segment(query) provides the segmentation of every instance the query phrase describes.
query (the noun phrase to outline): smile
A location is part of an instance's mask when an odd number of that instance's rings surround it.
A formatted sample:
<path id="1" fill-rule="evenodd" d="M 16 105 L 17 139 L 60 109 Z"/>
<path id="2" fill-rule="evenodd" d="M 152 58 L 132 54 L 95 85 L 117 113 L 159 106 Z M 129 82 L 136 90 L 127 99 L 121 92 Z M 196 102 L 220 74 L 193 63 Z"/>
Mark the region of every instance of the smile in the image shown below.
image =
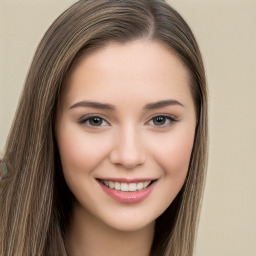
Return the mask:
<path id="1" fill-rule="evenodd" d="M 112 189 L 119 191 L 127 192 L 131 192 L 140 191 L 148 187 L 152 182 L 153 181 L 148 181 L 133 183 L 118 182 L 112 181 L 100 180 L 101 183 L 106 186 Z"/>
<path id="2" fill-rule="evenodd" d="M 104 179 L 98 179 L 98 182 L 101 187 L 106 194 L 112 198 L 120 203 L 130 204 L 134 204 L 139 203 L 145 200 L 151 193 L 154 189 L 156 185 L 158 180 L 135 180 L 127 182 L 124 182 L 127 180 L 122 181 Z"/>

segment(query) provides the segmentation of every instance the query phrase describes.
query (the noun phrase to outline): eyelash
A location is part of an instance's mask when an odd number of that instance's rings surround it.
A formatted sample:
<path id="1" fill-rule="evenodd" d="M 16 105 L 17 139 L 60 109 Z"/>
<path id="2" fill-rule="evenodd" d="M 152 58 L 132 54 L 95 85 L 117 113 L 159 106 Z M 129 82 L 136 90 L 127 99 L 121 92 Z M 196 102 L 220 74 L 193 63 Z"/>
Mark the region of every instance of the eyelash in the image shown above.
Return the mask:
<path id="1" fill-rule="evenodd" d="M 92 115 L 86 115 L 79 119 L 78 123 L 84 125 L 88 126 L 89 128 L 96 129 L 100 127 L 107 126 L 111 125 L 110 124 L 109 122 L 105 120 L 105 118 L 100 115 L 94 114 L 90 114 Z M 174 116 L 166 114 L 159 114 L 150 118 L 150 120 L 145 124 L 150 125 L 160 128 L 164 128 L 171 125 L 175 122 L 177 122 L 177 120 Z M 163 118 L 164 120 L 164 124 L 159 124 L 161 125 L 154 124 L 154 120 L 156 120 L 156 118 Z M 93 121 L 94 118 L 99 120 L 101 123 L 98 125 L 93 125 L 89 122 L 92 121 Z M 153 121 L 153 124 L 149 124 L 152 123 Z M 165 123 L 168 122 L 167 124 Z M 103 125 L 101 124 L 104 123 Z"/>
<path id="2" fill-rule="evenodd" d="M 164 118 L 164 124 L 156 125 L 158 124 L 151 124 L 154 126 L 160 128 L 164 128 L 168 126 L 170 126 L 175 122 L 177 122 L 177 120 L 174 116 L 166 114 L 158 114 L 154 116 L 150 118 L 151 119 L 147 122 L 150 126 L 150 122 L 154 122 L 154 119 L 159 118 L 159 117 Z M 166 125 L 167 120 L 168 122 Z"/>
<path id="3" fill-rule="evenodd" d="M 103 125 L 93 125 L 89 123 L 89 122 L 93 120 L 93 118 L 97 118 L 103 122 L 107 123 L 104 125 L 103 126 L 110 125 L 109 122 L 106 121 L 105 118 L 100 115 L 94 114 L 90 114 L 92 115 L 88 115 L 81 117 L 83 118 L 80 118 L 78 122 L 79 122 L 79 124 L 85 125 L 91 128 L 96 129 L 99 127 L 103 127 L 101 126 Z"/>

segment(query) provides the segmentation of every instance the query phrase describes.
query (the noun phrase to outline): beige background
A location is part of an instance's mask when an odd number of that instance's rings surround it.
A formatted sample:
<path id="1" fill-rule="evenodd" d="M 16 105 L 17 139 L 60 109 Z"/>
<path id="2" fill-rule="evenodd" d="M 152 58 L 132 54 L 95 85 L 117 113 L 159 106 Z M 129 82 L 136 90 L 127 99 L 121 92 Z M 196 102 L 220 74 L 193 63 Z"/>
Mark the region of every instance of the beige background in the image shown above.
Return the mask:
<path id="1" fill-rule="evenodd" d="M 211 97 L 210 102 L 210 158 L 208 175 L 197 244 L 196 256 L 256 256 L 256 113 L 256 0 L 168 0 L 178 10 L 187 21 L 196 35 L 204 57 Z M 74 1 L 68 0 L 0 0 L 0 121 L 0 147 L 2 151 L 10 127 L 24 79 L 36 47 L 46 29 L 57 16 Z"/>

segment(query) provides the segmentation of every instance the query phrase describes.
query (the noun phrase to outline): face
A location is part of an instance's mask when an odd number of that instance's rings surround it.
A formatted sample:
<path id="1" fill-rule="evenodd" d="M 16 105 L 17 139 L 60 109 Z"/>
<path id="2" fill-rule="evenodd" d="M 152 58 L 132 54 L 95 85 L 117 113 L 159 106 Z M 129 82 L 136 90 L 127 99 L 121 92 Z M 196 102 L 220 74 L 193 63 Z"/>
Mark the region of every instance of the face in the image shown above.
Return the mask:
<path id="1" fill-rule="evenodd" d="M 55 130 L 65 179 L 68 186 L 76 199 L 73 209 L 96 221 L 118 230 L 129 231 L 143 228 L 153 223 L 170 205 L 182 187 L 187 173 L 194 139 L 196 120 L 193 100 L 190 91 L 187 71 L 181 62 L 172 52 L 159 42 L 139 40 L 123 44 L 111 43 L 91 54 L 82 58 L 76 63 L 63 87 L 58 106 Z"/>

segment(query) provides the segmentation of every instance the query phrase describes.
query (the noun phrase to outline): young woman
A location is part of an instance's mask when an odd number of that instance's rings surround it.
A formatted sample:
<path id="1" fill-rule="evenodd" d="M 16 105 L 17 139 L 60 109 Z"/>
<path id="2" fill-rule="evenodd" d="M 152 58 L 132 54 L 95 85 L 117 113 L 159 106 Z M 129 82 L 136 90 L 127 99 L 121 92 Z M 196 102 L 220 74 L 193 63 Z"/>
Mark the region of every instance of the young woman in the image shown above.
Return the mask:
<path id="1" fill-rule="evenodd" d="M 11 131 L 6 145 L 5 154 L 1 163 L 2 177 L 0 184 L 0 255 L 82 255 L 95 256 L 106 255 L 171 256 L 176 255 L 189 256 L 193 254 L 196 230 L 206 168 L 207 150 L 207 90 L 202 59 L 194 36 L 181 16 L 162 0 L 96 0 L 82 0 L 74 4 L 55 21 L 44 36 L 34 57 Z"/>

